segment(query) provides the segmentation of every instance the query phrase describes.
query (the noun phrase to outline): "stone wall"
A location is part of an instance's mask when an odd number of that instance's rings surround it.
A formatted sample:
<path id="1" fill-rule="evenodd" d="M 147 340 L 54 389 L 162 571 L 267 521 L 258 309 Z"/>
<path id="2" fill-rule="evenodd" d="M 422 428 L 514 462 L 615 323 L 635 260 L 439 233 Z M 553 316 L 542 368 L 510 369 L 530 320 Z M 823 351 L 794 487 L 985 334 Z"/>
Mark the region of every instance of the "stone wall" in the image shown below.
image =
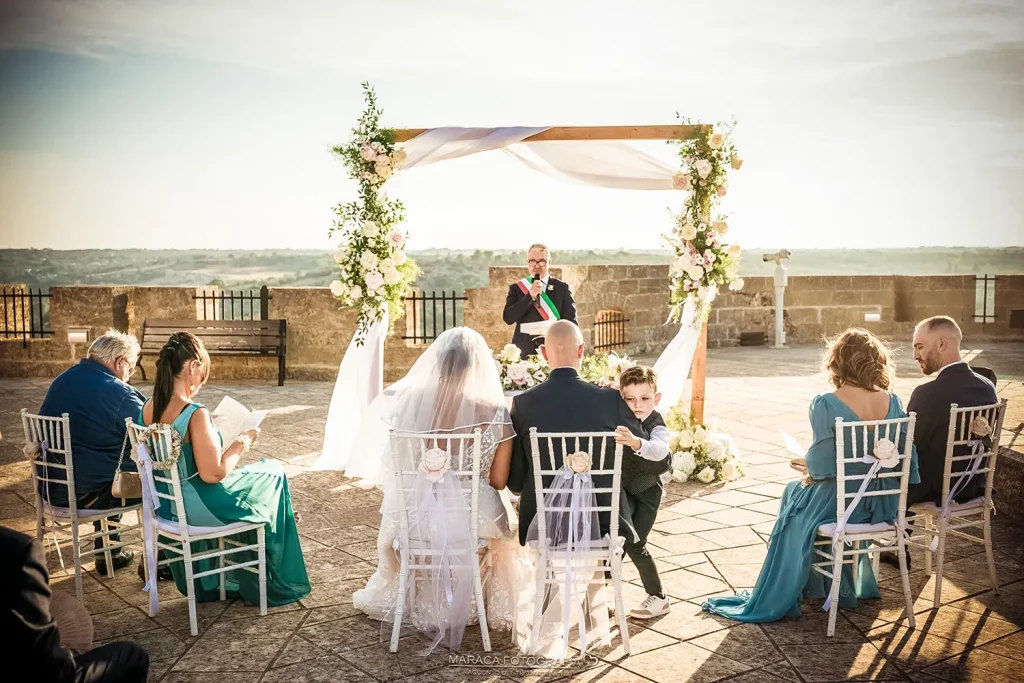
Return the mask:
<path id="1" fill-rule="evenodd" d="M 1024 339 L 1024 330 L 1009 327 L 1010 311 L 1024 309 L 1024 276 L 1001 276 L 995 286 L 995 323 L 973 323 L 975 278 L 968 276 L 791 276 L 783 304 L 788 343 L 815 343 L 852 325 L 865 327 L 884 337 L 908 340 L 915 322 L 930 315 L 947 314 L 959 319 L 968 340 Z M 88 328 L 91 339 L 112 327 L 140 335 L 145 319 L 196 320 L 195 287 L 95 286 L 52 287 L 50 304 L 51 338 L 0 341 L 0 376 L 55 376 L 85 354 L 87 345 L 68 343 L 69 328 Z M 628 317 L 626 353 L 657 354 L 674 335 L 675 325 L 663 325 L 668 313 L 669 272 L 667 266 L 568 266 L 552 269 L 552 274 L 570 284 L 578 306 L 578 319 L 587 344 L 593 347 L 595 319 L 602 310 L 619 310 Z M 269 317 L 288 321 L 287 372 L 288 379 L 332 381 L 355 328 L 355 313 L 340 309 L 326 287 L 270 288 Z M 723 292 L 716 301 L 709 320 L 709 346 L 738 345 L 741 332 L 763 331 L 773 342 L 775 296 L 771 277 L 748 278 L 742 292 Z M 511 340 L 511 329 L 501 318 L 508 286 L 523 275 L 519 267 L 490 268 L 488 287 L 467 290 L 462 323 L 481 332 L 494 350 Z M 214 364 L 212 379 L 276 380 L 277 359 L 218 358 Z M 402 376 L 426 347 L 400 339 L 410 323 L 400 320 L 386 345 L 386 379 L 390 382 Z M 880 322 L 864 322 L 865 313 L 879 313 Z M 152 358 L 143 360 L 148 374 L 153 370 Z"/>

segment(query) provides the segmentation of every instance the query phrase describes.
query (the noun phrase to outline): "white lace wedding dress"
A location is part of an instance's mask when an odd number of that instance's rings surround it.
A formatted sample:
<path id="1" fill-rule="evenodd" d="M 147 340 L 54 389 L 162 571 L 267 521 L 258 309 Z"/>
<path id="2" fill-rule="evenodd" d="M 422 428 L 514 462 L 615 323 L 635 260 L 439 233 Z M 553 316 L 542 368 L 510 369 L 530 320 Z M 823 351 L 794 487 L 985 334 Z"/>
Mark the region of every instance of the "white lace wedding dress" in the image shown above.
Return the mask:
<path id="1" fill-rule="evenodd" d="M 506 491 L 498 492 L 488 484 L 488 475 L 499 442 L 512 437 L 511 429 L 497 414 L 490 427 L 482 432 L 478 527 L 480 567 L 488 626 L 492 630 L 511 630 L 516 605 L 513 581 L 516 559 L 520 551 L 515 514 Z M 378 566 L 365 587 L 353 593 L 353 605 L 375 620 L 390 619 L 394 612 L 398 594 L 400 563 L 397 548 L 399 530 L 394 488 L 387 476 L 383 481 L 384 499 L 381 508 L 381 522 L 378 537 Z M 429 576 L 421 572 L 411 572 L 410 581 L 416 579 L 420 584 L 407 594 L 415 597 L 412 605 L 406 604 L 406 618 L 416 629 L 424 630 L 436 623 L 435 606 L 428 586 Z M 476 623 L 475 598 L 469 622 Z"/>

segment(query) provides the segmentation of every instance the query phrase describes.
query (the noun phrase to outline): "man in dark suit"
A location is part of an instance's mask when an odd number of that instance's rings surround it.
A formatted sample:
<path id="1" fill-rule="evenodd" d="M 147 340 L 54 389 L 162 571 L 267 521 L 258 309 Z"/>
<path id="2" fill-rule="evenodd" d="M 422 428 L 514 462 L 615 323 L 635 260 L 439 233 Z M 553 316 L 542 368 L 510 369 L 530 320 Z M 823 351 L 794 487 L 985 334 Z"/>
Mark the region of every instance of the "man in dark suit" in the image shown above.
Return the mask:
<path id="1" fill-rule="evenodd" d="M 525 544 L 529 527 L 537 511 L 536 495 L 529 430 L 533 426 L 540 432 L 614 432 L 617 427 L 624 426 L 637 435 L 644 433 L 639 421 L 622 399 L 618 391 L 608 387 L 599 387 L 580 378 L 579 370 L 584 348 L 582 336 L 575 323 L 560 320 L 550 327 L 541 350 L 552 369 L 546 381 L 514 398 L 511 410 L 511 418 L 516 434 L 513 443 L 508 488 L 520 495 L 520 544 Z M 668 460 L 654 461 L 643 459 L 627 447 L 623 447 L 623 479 L 631 471 L 635 477 L 650 474 L 654 481 L 665 470 Z M 592 454 L 596 468 L 611 469 L 614 442 L 609 438 L 605 455 Z M 594 488 L 611 487 L 611 475 L 597 475 L 593 477 Z M 546 444 L 541 444 L 541 457 L 546 469 L 554 469 Z M 608 513 L 600 513 L 599 520 L 602 535 L 609 532 L 610 520 Z M 608 494 L 597 494 L 598 503 L 608 505 L 612 496 Z M 564 453 L 556 452 L 554 465 L 559 466 Z"/>
<path id="2" fill-rule="evenodd" d="M 994 384 L 995 376 L 989 369 L 991 380 L 973 369 L 961 358 L 960 346 L 962 339 L 961 329 L 952 318 L 941 316 L 927 319 L 916 325 L 913 339 L 914 357 L 925 375 L 937 375 L 933 381 L 918 386 L 911 395 L 907 410 L 916 413 L 914 441 L 918 456 L 921 484 L 910 484 L 907 505 L 930 501 L 941 506 L 945 458 L 949 425 L 950 405 L 955 403 L 960 407 L 972 407 L 995 404 L 998 400 Z M 974 476 L 955 496 L 956 502 L 963 502 L 983 495 L 985 476 Z M 953 471 L 963 471 L 969 466 L 969 461 L 953 462 Z M 961 446 L 954 450 L 954 456 L 969 455 L 969 448 Z"/>
<path id="3" fill-rule="evenodd" d="M 5 527 L 0 527 L 0 643 L 0 658 L 7 673 L 0 677 L 6 680 L 44 681 L 51 683 L 144 683 L 148 677 L 149 656 L 138 644 L 127 642 L 110 643 L 78 656 L 60 646 L 59 632 L 50 612 L 50 592 L 45 555 L 39 541 Z M 7 678 L 12 672 L 20 672 L 23 678 Z"/>
<path id="4" fill-rule="evenodd" d="M 509 289 L 503 314 L 503 320 L 508 325 L 515 325 L 512 343 L 519 347 L 524 358 L 537 353 L 540 338 L 523 333 L 521 329 L 522 324 L 562 319 L 577 323 L 576 305 L 567 283 L 549 276 L 549 250 L 544 244 L 533 244 L 528 251 L 529 276 L 511 285 Z"/>

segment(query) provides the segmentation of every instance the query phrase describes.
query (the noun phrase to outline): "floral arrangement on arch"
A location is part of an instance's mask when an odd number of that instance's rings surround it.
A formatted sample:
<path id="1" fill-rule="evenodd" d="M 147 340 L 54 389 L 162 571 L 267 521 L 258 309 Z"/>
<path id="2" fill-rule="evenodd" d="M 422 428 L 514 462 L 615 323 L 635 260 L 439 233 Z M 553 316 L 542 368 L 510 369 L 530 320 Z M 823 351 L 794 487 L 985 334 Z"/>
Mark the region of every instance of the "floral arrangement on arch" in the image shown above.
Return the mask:
<path id="1" fill-rule="evenodd" d="M 636 361 L 631 360 L 628 355 L 618 356 L 614 351 L 607 354 L 596 354 L 587 356 L 582 360 L 580 375 L 585 381 L 607 386 L 616 386 L 623 371 L 636 365 Z"/>
<path id="2" fill-rule="evenodd" d="M 548 378 L 550 371 L 547 361 L 537 355 L 532 355 L 523 360 L 520 348 L 513 344 L 506 344 L 500 352 L 495 355 L 495 361 L 503 389 L 507 391 L 516 391 L 529 389 L 543 382 Z"/>
<path id="3" fill-rule="evenodd" d="M 744 283 L 738 276 L 740 245 L 725 240 L 729 227 L 724 214 L 717 213 L 718 204 L 728 191 L 728 174 L 730 169 L 739 170 L 743 163 L 730 139 L 735 124 L 718 124 L 714 126 L 699 126 L 695 138 L 669 141 L 677 146 L 683 168 L 673 177 L 673 186 L 688 193 L 681 212 L 673 215 L 674 227 L 663 239 L 674 252 L 670 291 L 671 319 L 679 320 L 686 300 L 693 299 L 701 320 L 706 320 L 713 300 L 721 287 L 727 286 L 734 291 L 740 290 Z M 686 124 L 691 124 L 690 119 L 681 119 Z"/>
<path id="4" fill-rule="evenodd" d="M 359 315 L 356 336 L 357 345 L 361 346 L 371 325 L 382 320 L 387 311 L 391 326 L 404 312 L 402 300 L 419 271 L 413 261 L 407 257 L 404 250 L 407 234 L 398 227 L 404 219 L 404 207 L 400 201 L 387 198 L 382 187 L 405 160 L 405 152 L 394 145 L 394 130 L 380 127 L 379 122 L 382 110 L 378 108 L 373 87 L 363 82 L 366 106 L 349 143 L 332 147 L 332 152 L 343 160 L 351 178 L 358 183 L 359 194 L 356 200 L 336 207 L 331 235 L 341 235 L 341 242 L 333 255 L 340 269 L 338 277 L 330 283 L 331 292 L 345 305 L 357 307 Z"/>
<path id="5" fill-rule="evenodd" d="M 689 417 L 690 411 L 683 406 L 676 406 L 665 415 L 666 423 L 672 435 L 670 440 L 671 458 L 671 480 L 677 482 L 696 481 L 707 484 L 717 481 L 726 481 L 738 478 L 744 474 L 739 464 L 739 455 L 731 438 L 723 434 L 716 434 L 709 425 L 695 423 Z"/>

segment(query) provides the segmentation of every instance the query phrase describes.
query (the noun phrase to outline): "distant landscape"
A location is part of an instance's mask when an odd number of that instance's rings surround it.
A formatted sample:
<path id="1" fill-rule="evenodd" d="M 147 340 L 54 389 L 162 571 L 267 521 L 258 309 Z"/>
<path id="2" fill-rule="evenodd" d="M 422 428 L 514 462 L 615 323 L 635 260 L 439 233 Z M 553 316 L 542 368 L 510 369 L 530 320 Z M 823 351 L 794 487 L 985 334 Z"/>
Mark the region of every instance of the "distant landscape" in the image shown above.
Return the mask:
<path id="1" fill-rule="evenodd" d="M 59 285 L 85 284 L 204 285 L 240 290 L 269 286 L 327 286 L 336 268 L 330 253 L 304 250 L 41 250 L 0 249 L 0 284 L 15 283 L 44 288 Z M 1024 247 L 990 248 L 927 248 L 909 249 L 851 250 L 832 249 L 796 250 L 786 264 L 790 275 L 991 274 L 1024 273 Z M 455 250 L 427 250 L 410 253 L 424 272 L 416 284 L 425 291 L 454 291 L 486 286 L 488 266 L 522 265 L 525 257 L 521 251 Z M 671 260 L 667 251 L 610 251 L 578 250 L 553 253 L 555 264 L 628 264 L 633 265 L 666 264 Z M 762 249 L 746 251 L 741 270 L 743 276 L 770 275 L 775 265 L 761 260 Z"/>

